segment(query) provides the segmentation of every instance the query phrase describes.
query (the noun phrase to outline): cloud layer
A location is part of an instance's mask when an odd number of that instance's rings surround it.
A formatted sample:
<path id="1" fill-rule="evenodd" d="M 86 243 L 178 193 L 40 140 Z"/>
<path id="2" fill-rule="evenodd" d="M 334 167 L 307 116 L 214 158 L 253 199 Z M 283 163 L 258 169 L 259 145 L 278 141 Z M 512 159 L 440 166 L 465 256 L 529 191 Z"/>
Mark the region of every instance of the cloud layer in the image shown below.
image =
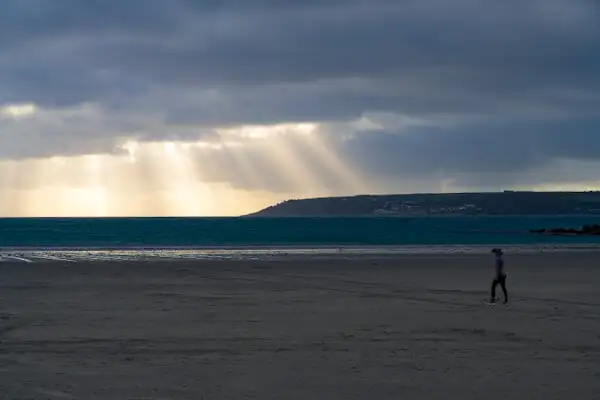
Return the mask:
<path id="1" fill-rule="evenodd" d="M 50 2 L 38 0 L 6 0 L 0 17 L 0 121 L 0 158 L 17 160 L 87 154 L 123 154 L 126 141 L 224 141 L 222 127 L 312 122 L 318 125 L 319 151 L 289 134 L 283 139 L 237 140 L 244 145 L 234 150 L 247 164 L 206 147 L 188 156 L 204 171 L 201 179 L 223 182 L 239 188 L 273 191 L 302 191 L 303 186 L 270 163 L 266 154 L 291 149 L 296 160 L 321 180 L 320 185 L 344 192 L 359 190 L 357 182 L 340 184 L 340 169 L 347 168 L 366 191 L 439 190 L 449 182 L 457 188 L 498 188 L 504 186 L 535 186 L 597 180 L 591 172 L 600 157 L 600 54 L 600 4 L 593 0 L 459 0 L 450 2 L 441 0 L 221 1 L 194 1 L 184 0 L 107 3 L 99 0 Z M 37 110 L 25 116 L 10 111 L 15 104 L 33 104 Z"/>

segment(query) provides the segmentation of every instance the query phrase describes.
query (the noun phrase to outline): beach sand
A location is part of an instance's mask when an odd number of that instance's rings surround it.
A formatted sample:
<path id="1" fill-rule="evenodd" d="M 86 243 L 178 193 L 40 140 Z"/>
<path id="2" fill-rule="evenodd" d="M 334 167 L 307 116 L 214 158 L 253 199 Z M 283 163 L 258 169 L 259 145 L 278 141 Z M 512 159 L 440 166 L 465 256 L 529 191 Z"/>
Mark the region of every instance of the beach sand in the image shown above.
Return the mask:
<path id="1" fill-rule="evenodd" d="M 547 254 L 506 256 L 510 304 L 486 305 L 493 269 L 492 256 L 428 256 L 293 258 L 268 261 L 125 262 L 0 264 L 0 398 L 5 399 L 493 399 L 600 399 L 600 255 L 596 253 Z"/>

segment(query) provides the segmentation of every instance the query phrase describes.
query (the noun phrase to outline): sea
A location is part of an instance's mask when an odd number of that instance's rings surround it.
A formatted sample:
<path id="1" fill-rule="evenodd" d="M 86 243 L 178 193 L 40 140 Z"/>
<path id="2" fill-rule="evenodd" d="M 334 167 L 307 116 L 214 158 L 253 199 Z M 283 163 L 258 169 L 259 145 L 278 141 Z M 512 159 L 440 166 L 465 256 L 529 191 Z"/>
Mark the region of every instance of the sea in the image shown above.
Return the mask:
<path id="1" fill-rule="evenodd" d="M 191 218 L 168 217 L 158 218 L 0 218 L 0 261 L 21 262 L 34 262 L 56 260 L 76 262 L 81 261 L 174 259 L 257 259 L 269 257 L 319 255 L 393 254 L 466 253 L 488 252 L 491 246 L 500 246 L 515 252 L 600 249 L 600 236 L 554 236 L 529 233 L 533 229 L 558 227 L 579 228 L 586 224 L 600 224 L 600 216 L 555 216 L 439 216 L 417 217 L 292 217 L 270 218 L 265 217 Z"/>

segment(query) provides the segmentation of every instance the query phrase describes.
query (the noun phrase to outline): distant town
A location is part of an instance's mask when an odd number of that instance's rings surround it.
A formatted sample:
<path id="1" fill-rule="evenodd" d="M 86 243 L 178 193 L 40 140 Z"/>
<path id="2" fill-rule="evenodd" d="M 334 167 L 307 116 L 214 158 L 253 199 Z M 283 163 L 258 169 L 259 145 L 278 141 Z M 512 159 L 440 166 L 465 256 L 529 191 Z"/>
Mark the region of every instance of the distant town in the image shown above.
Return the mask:
<path id="1" fill-rule="evenodd" d="M 425 194 L 363 195 L 344 197 L 335 197 L 289 200 L 264 209 L 250 216 L 357 216 L 361 215 L 402 216 L 451 215 L 600 215 L 600 191 L 580 192 L 549 192 L 515 191 L 506 190 L 502 192 Z"/>
<path id="2" fill-rule="evenodd" d="M 482 208 L 474 204 L 466 204 L 455 206 L 438 206 L 428 207 L 427 205 L 421 204 L 417 201 L 389 201 L 384 204 L 382 208 L 378 208 L 373 211 L 373 214 L 392 214 L 411 215 L 434 214 L 473 214 L 482 211 Z"/>

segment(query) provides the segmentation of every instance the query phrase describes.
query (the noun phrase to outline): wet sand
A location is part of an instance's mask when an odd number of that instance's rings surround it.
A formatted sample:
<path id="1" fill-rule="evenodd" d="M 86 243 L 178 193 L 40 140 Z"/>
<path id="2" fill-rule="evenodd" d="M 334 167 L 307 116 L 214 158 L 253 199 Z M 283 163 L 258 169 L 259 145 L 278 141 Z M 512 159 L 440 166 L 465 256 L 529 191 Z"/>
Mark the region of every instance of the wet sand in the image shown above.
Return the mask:
<path id="1" fill-rule="evenodd" d="M 600 391 L 600 254 L 590 253 L 507 256 L 509 304 L 486 305 L 494 260 L 480 256 L 431 256 L 295 258 L 268 261 L 120 262 L 0 264 L 0 392 L 5 399 L 456 399 L 599 399 Z"/>

